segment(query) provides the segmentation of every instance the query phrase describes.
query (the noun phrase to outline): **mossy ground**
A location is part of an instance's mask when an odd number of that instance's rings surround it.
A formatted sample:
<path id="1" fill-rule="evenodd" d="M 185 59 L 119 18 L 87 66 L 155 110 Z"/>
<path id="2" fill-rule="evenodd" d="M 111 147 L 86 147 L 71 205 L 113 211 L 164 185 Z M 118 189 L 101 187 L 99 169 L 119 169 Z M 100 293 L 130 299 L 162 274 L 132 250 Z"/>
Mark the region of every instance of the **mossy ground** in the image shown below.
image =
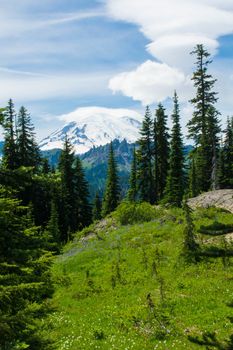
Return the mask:
<path id="1" fill-rule="evenodd" d="M 107 350 L 180 349 L 199 349 L 198 345 L 189 341 L 188 336 L 196 336 L 206 332 L 216 332 L 218 340 L 223 341 L 233 333 L 232 325 L 228 319 L 232 311 L 226 304 L 233 301 L 233 264 L 230 258 L 223 257 L 215 258 L 204 257 L 196 264 L 188 264 L 182 257 L 184 221 L 182 210 L 160 210 L 158 216 L 151 222 L 116 227 L 114 219 L 108 219 L 106 225 L 99 226 L 98 234 L 69 245 L 63 256 L 59 257 L 53 268 L 53 272 L 56 289 L 53 301 L 56 311 L 49 319 L 49 331 L 59 349 L 82 350 L 102 349 Z M 197 228 L 219 222 L 229 225 L 233 225 L 233 215 L 214 209 L 200 210 L 194 213 L 194 221 Z M 203 250 L 208 246 L 202 236 L 197 234 Z M 222 240 L 216 243 L 222 246 Z"/>

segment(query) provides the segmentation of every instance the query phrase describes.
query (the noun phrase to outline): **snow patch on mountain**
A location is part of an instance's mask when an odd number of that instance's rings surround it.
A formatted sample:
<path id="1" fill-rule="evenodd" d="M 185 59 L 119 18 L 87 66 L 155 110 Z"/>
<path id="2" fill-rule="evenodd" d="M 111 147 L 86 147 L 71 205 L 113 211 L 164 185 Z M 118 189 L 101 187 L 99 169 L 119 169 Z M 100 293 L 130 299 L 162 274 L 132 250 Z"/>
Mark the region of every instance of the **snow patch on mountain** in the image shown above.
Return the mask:
<path id="1" fill-rule="evenodd" d="M 99 107 L 82 107 L 84 108 L 79 108 L 72 112 L 67 114 L 61 115 L 59 119 L 66 122 L 65 126 L 51 134 L 51 135 L 42 140 L 39 145 L 42 151 L 58 148 L 62 149 L 66 135 L 72 144 L 76 154 L 83 154 L 95 146 L 96 147 L 106 144 L 115 139 L 121 141 L 125 139 L 130 143 L 135 142 L 138 138 L 142 120 L 142 116 L 138 112 L 127 109 L 118 109 Z"/>

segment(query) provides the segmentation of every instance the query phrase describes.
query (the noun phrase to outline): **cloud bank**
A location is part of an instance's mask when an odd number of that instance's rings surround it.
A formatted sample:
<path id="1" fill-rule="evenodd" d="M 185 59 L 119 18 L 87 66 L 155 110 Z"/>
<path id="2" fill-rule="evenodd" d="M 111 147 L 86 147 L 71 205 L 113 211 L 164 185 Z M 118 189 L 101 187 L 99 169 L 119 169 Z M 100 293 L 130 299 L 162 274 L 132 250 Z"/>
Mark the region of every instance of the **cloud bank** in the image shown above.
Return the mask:
<path id="1" fill-rule="evenodd" d="M 106 0 L 106 9 L 109 16 L 114 19 L 136 24 L 147 39 L 151 42 L 146 46 L 146 50 L 153 56 L 156 62 L 149 61 L 144 63 L 133 71 L 123 73 L 112 78 L 109 85 L 114 92 L 119 92 L 143 103 L 163 101 L 162 100 L 171 95 L 171 90 L 173 90 L 183 82 L 185 86 L 187 80 L 186 76 L 190 73 L 193 61 L 189 54 L 195 45 L 202 43 L 214 55 L 218 52 L 219 44 L 218 40 L 221 36 L 233 33 L 233 0 L 145 0 Z M 148 69 L 152 75 L 157 74 L 161 79 L 161 84 L 156 83 L 157 77 L 148 75 Z M 140 90 L 137 84 L 141 83 Z M 151 97 L 153 93 L 153 100 Z"/>

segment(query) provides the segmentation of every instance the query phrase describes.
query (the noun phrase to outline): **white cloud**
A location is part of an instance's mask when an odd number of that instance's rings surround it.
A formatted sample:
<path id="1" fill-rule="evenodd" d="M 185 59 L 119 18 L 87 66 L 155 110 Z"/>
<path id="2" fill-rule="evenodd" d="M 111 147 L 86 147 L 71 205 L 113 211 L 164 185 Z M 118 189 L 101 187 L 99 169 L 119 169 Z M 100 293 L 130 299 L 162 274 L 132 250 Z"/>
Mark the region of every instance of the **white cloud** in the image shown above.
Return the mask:
<path id="1" fill-rule="evenodd" d="M 111 79 L 109 86 L 114 92 L 120 92 L 144 103 L 152 103 L 164 100 L 172 94 L 174 89 L 180 90 L 181 100 L 190 96 L 191 89 L 188 82 L 195 59 L 190 57 L 190 52 L 196 44 L 203 43 L 213 56 L 216 54 L 219 48 L 218 37 L 233 33 L 233 4 L 232 0 L 146 0 L 105 0 L 107 13 L 111 18 L 124 21 L 138 25 L 140 30 L 151 42 L 145 48 L 159 63 L 151 61 L 147 61 L 132 71 L 121 73 Z M 228 75 L 223 74 L 225 79 L 229 79 Z"/>
<path id="2" fill-rule="evenodd" d="M 187 90 L 190 91 L 191 87 L 189 80 L 185 77 L 184 73 L 176 68 L 173 68 L 164 63 L 160 63 L 148 60 L 137 68 L 135 71 L 121 73 L 111 79 L 109 83 L 110 89 L 115 93 L 119 91 L 125 95 L 141 102 L 145 105 L 154 103 L 152 102 L 162 102 L 169 96 L 173 95 L 175 89 L 180 93 L 183 99 L 187 98 Z M 182 91 L 185 85 L 186 89 Z"/>
<path id="3" fill-rule="evenodd" d="M 143 0 L 106 0 L 106 7 L 109 14 L 113 18 L 137 24 L 142 32 L 151 42 L 148 46 L 149 52 L 157 59 L 169 64 L 182 68 L 188 58 L 190 48 L 199 43 L 204 43 L 212 53 L 216 52 L 218 45 L 217 39 L 223 35 L 233 33 L 233 7 L 229 0 L 203 0 Z"/>
<path id="4" fill-rule="evenodd" d="M 67 122 L 71 122 L 75 121 L 81 123 L 88 120 L 88 117 L 92 122 L 94 117 L 97 121 L 99 118 L 102 122 L 103 119 L 107 119 L 107 120 L 111 119 L 113 120 L 120 119 L 123 117 L 127 117 L 131 118 L 136 119 L 139 121 L 142 121 L 142 115 L 138 112 L 130 109 L 116 108 L 111 108 L 95 106 L 92 106 L 88 107 L 82 107 L 78 108 L 74 111 L 66 114 L 64 114 L 58 117 L 61 120 Z"/>

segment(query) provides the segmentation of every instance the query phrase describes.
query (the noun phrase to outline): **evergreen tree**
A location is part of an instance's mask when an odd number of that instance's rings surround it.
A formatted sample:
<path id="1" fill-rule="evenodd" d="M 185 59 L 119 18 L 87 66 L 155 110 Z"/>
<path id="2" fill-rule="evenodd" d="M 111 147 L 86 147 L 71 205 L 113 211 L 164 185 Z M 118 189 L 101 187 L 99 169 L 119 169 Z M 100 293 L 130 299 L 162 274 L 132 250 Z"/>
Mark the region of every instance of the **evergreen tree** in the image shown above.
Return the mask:
<path id="1" fill-rule="evenodd" d="M 36 167 L 39 165 L 40 159 L 39 149 L 35 141 L 34 127 L 31 122 L 31 118 L 25 107 L 22 106 L 19 111 L 18 118 L 18 140 L 17 140 L 19 160 L 19 165 L 22 166 Z"/>
<path id="2" fill-rule="evenodd" d="M 75 214 L 76 204 L 75 192 L 74 183 L 74 170 L 73 166 L 74 162 L 74 154 L 70 142 L 66 136 L 64 143 L 63 149 L 60 155 L 59 163 L 59 167 L 61 178 L 61 197 L 59 215 L 60 221 L 61 235 L 62 241 L 68 242 L 68 232 L 74 232 L 77 228 L 77 218 Z"/>
<path id="3" fill-rule="evenodd" d="M 135 147 L 134 146 L 133 153 L 133 158 L 131 167 L 131 171 L 129 184 L 129 188 L 128 192 L 127 197 L 130 202 L 135 202 L 137 199 L 137 194 L 138 190 L 137 185 L 137 160 Z"/>
<path id="4" fill-rule="evenodd" d="M 169 164 L 169 173 L 167 179 L 166 189 L 165 194 L 165 198 L 166 202 L 170 203 L 176 206 L 180 206 L 181 204 L 184 192 L 184 159 L 183 150 L 184 146 L 183 145 L 181 129 L 180 122 L 180 113 L 178 99 L 176 91 L 174 97 L 174 108 L 172 116 L 173 125 L 171 135 L 170 151 Z"/>
<path id="5" fill-rule="evenodd" d="M 59 221 L 58 212 L 56 204 L 54 200 L 52 200 L 51 203 L 51 207 L 50 218 L 48 222 L 47 229 L 47 231 L 49 236 L 49 240 L 56 245 L 55 249 L 58 250 L 59 245 L 61 241 L 61 235 L 59 225 Z"/>
<path id="6" fill-rule="evenodd" d="M 76 214 L 77 224 L 77 229 L 81 229 L 86 226 L 90 225 L 90 224 L 92 220 L 92 208 L 89 202 L 89 193 L 88 184 L 85 178 L 85 175 L 83 170 L 81 161 L 79 157 L 76 157 L 75 161 L 74 170 L 74 189 L 75 193 L 76 209 L 75 216 Z"/>
<path id="7" fill-rule="evenodd" d="M 194 154 L 192 154 L 191 157 L 191 165 L 189 171 L 189 188 L 188 193 L 189 191 L 189 197 L 196 197 L 198 194 L 197 178 L 196 173 L 196 167 Z"/>
<path id="8" fill-rule="evenodd" d="M 151 117 L 151 113 L 149 108 L 147 105 L 145 115 L 140 132 L 141 137 L 139 138 L 138 143 L 137 160 L 138 158 L 137 171 L 139 198 L 142 201 L 146 201 L 152 203 L 154 202 L 154 185 L 152 169 L 152 125 L 153 125 Z"/>
<path id="9" fill-rule="evenodd" d="M 42 173 L 45 175 L 49 175 L 47 174 L 51 173 L 51 168 L 49 164 L 49 162 L 47 158 L 43 158 L 41 161 L 42 165 Z"/>
<path id="10" fill-rule="evenodd" d="M 220 131 L 218 118 L 219 114 L 215 106 L 218 99 L 217 94 L 213 89 L 216 81 L 208 72 L 208 67 L 211 62 L 209 53 L 205 49 L 203 45 L 197 45 L 193 52 L 191 54 L 197 56 L 196 70 L 193 74 L 192 80 L 196 89 L 196 96 L 191 101 L 194 107 L 194 111 L 192 119 L 188 122 L 189 136 L 194 140 L 196 149 L 195 151 L 196 163 L 196 173 L 198 178 L 197 182 L 198 186 L 198 192 L 207 191 L 211 188 L 217 188 L 217 169 L 218 147 L 218 134 Z"/>
<path id="11" fill-rule="evenodd" d="M 115 159 L 113 147 L 112 143 L 111 141 L 110 146 L 108 164 L 108 170 L 107 174 L 106 187 L 104 195 L 102 210 L 102 213 L 103 217 L 115 210 L 118 204 L 119 204 L 120 196 L 119 182 L 118 178 L 117 169 L 117 165 Z"/>
<path id="12" fill-rule="evenodd" d="M 229 118 L 229 116 L 227 120 L 227 125 L 226 129 L 224 133 L 225 135 L 223 145 L 220 151 L 220 170 L 219 168 L 220 175 L 220 179 L 219 180 L 221 189 L 222 188 L 233 188 L 233 117 Z"/>
<path id="13" fill-rule="evenodd" d="M 99 220 L 103 217 L 101 215 L 102 207 L 102 202 L 98 192 L 97 192 L 95 196 L 93 207 L 93 218 L 94 222 L 95 220 Z"/>
<path id="14" fill-rule="evenodd" d="M 3 116 L 2 125 L 4 128 L 4 133 L 5 137 L 4 140 L 3 159 L 3 163 L 5 167 L 12 170 L 17 168 L 18 166 L 18 156 L 17 147 L 16 126 L 16 113 L 14 107 L 13 101 L 10 99 L 7 106 L 3 112 L 2 114 Z"/>
<path id="15" fill-rule="evenodd" d="M 163 198 L 166 185 L 166 183 L 169 167 L 169 137 L 167 125 L 167 117 L 165 114 L 165 109 L 160 102 L 156 111 L 156 124 L 154 136 L 155 142 L 157 146 L 156 156 L 155 161 L 155 166 L 157 174 L 155 179 L 157 192 L 157 199 L 160 200 Z"/>
<path id="16" fill-rule="evenodd" d="M 51 349 L 49 341 L 43 338 L 42 334 L 39 334 L 39 319 L 45 317 L 49 310 L 47 301 L 52 295 L 53 289 L 49 269 L 52 261 L 50 255 L 44 255 L 46 251 L 45 239 L 38 228 L 32 226 L 32 220 L 25 212 L 26 208 L 21 206 L 19 202 L 15 199 L 10 198 L 2 188 L 0 188 L 0 277 L 1 281 L 0 298 L 1 311 L 0 314 L 0 349 Z"/>
<path id="17" fill-rule="evenodd" d="M 158 154 L 157 135 L 157 122 L 156 118 L 154 118 L 153 125 L 153 134 L 152 132 L 153 142 L 152 154 L 153 164 L 153 171 L 154 189 L 154 203 L 157 203 L 158 201 Z"/>

